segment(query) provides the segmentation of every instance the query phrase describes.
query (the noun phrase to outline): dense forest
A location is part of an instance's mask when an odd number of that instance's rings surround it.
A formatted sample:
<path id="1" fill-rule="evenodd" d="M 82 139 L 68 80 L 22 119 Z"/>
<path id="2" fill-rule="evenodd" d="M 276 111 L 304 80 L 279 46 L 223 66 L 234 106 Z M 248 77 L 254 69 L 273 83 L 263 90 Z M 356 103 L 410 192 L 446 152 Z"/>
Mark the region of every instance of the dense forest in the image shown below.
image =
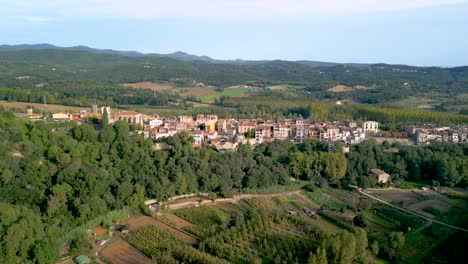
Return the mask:
<path id="1" fill-rule="evenodd" d="M 174 195 L 201 191 L 214 193 L 223 197 L 229 197 L 236 193 L 257 189 L 291 184 L 291 177 L 315 183 L 319 186 L 328 183 L 345 187 L 350 183 L 367 187 L 375 185 L 375 179 L 368 175 L 371 168 L 378 167 L 388 170 L 396 182 L 408 180 L 451 186 L 466 186 L 468 171 L 467 165 L 468 149 L 467 144 L 437 145 L 421 148 L 381 145 L 369 140 L 353 148 L 350 154 L 345 155 L 338 147 L 336 152 L 330 152 L 324 143 L 311 140 L 297 146 L 288 141 L 277 141 L 261 145 L 253 149 L 247 145 L 241 145 L 236 152 L 221 153 L 211 148 L 193 148 L 191 138 L 185 133 L 164 140 L 171 148 L 167 150 L 152 150 L 153 142 L 138 135 L 134 135 L 126 123 L 118 122 L 113 126 L 104 126 L 99 132 L 89 125 L 35 122 L 15 118 L 10 112 L 0 112 L 0 218 L 0 263 L 14 263 L 32 260 L 38 263 L 50 263 L 57 260 L 59 248 L 67 244 L 74 250 L 80 249 L 87 239 L 83 232 L 69 232 L 109 212 L 126 208 L 143 209 L 142 204 L 145 198 L 156 198 L 162 200 Z M 388 148 L 399 148 L 398 152 L 388 152 Z"/>

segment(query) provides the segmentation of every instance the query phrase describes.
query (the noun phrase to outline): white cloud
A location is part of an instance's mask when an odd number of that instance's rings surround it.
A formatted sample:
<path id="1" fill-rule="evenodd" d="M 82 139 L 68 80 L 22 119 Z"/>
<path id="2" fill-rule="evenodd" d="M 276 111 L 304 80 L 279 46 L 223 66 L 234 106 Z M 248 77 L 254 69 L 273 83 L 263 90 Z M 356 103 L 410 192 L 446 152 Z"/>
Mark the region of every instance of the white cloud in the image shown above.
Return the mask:
<path id="1" fill-rule="evenodd" d="M 52 0 L 46 1 L 24 0 L 0 0 L 0 5 L 5 11 L 27 17 L 46 14 L 47 16 L 65 18 L 101 18 L 106 19 L 110 18 L 133 19 L 179 18 L 210 17 L 258 17 L 319 16 L 333 16 L 392 11 L 431 6 L 461 3 L 468 3 L 468 0 Z"/>

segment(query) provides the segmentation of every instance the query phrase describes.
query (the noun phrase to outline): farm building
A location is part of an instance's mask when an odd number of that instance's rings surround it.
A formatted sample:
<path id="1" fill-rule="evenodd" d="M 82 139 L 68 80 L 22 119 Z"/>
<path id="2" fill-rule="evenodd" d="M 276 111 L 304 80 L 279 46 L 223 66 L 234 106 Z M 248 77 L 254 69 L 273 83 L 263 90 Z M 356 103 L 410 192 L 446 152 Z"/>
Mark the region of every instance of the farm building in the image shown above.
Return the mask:
<path id="1" fill-rule="evenodd" d="M 390 175 L 383 171 L 379 169 L 373 169 L 371 170 L 372 174 L 376 176 L 378 180 L 378 183 L 384 184 L 382 183 L 387 183 L 389 180 Z"/>

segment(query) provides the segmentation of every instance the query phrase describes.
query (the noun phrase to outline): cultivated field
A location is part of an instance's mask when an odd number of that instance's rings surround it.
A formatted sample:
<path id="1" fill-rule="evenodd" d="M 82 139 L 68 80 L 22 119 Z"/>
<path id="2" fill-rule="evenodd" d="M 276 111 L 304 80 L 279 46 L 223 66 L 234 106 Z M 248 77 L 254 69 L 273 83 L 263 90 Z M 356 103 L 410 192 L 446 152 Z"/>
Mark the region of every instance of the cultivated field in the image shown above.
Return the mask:
<path id="1" fill-rule="evenodd" d="M 173 224 L 178 228 L 184 229 L 192 226 L 192 224 L 181 218 L 173 214 L 167 214 L 166 217 L 171 223 L 175 223 Z"/>
<path id="2" fill-rule="evenodd" d="M 221 96 L 227 96 L 236 97 L 245 96 L 246 93 L 250 91 L 250 88 L 226 88 L 221 92 L 216 92 L 208 94 L 201 96 L 199 96 L 200 99 L 205 102 L 210 102 L 214 101 L 215 98 L 217 98 Z"/>
<path id="3" fill-rule="evenodd" d="M 423 209 L 428 208 L 430 207 L 435 209 L 442 213 L 444 213 L 448 212 L 451 206 L 452 205 L 442 199 L 430 199 L 412 204 L 406 207 L 410 210 L 426 216 L 429 217 L 435 217 L 435 215 L 434 215 L 423 210 Z"/>
<path id="4" fill-rule="evenodd" d="M 223 211 L 213 207 L 209 206 L 202 206 L 198 207 L 190 207 L 177 210 L 173 213 L 177 216 L 194 225 L 187 227 L 188 231 L 200 237 L 204 237 L 207 233 L 215 227 L 221 225 L 229 220 L 229 214 Z"/>
<path id="5" fill-rule="evenodd" d="M 129 224 L 130 231 L 138 230 L 147 226 L 154 226 L 171 233 L 176 237 L 181 240 L 187 242 L 185 243 L 193 244 L 197 243 L 197 239 L 193 236 L 187 233 L 177 229 L 161 221 L 148 216 L 140 215 L 127 220 L 125 224 Z"/>
<path id="6" fill-rule="evenodd" d="M 25 110 L 27 106 L 32 106 L 36 109 L 47 112 L 76 112 L 82 110 L 91 110 L 85 107 L 77 107 L 61 105 L 51 104 L 47 104 L 47 105 L 36 103 L 18 102 L 14 102 L 0 101 L 0 107 L 3 107 L 7 109 L 23 109 Z"/>
<path id="7" fill-rule="evenodd" d="M 280 90 L 297 89 L 303 88 L 305 87 L 304 85 L 294 84 L 275 84 L 277 85 L 273 85 L 266 87 L 269 88 L 271 90 Z"/>
<path id="8" fill-rule="evenodd" d="M 452 205 L 447 197 L 443 196 L 436 192 L 431 190 L 424 191 L 420 190 L 392 189 L 388 190 L 374 191 L 374 195 L 384 200 L 393 204 L 398 205 L 425 216 L 433 218 L 436 215 L 426 212 L 424 209 L 431 207 L 437 210 L 441 213 L 448 212 Z"/>
<path id="9" fill-rule="evenodd" d="M 345 92 L 351 91 L 355 90 L 351 87 L 343 85 L 337 85 L 337 86 L 327 89 L 327 91 L 334 92 Z"/>
<path id="10" fill-rule="evenodd" d="M 216 91 L 216 87 L 211 86 L 193 87 L 178 87 L 168 83 L 163 83 L 143 82 L 136 83 L 124 83 L 119 85 L 126 87 L 141 89 L 149 89 L 155 91 L 162 91 L 171 90 L 180 92 L 182 94 L 189 96 L 196 96 L 194 97 L 204 96 L 217 93 Z"/>
<path id="11" fill-rule="evenodd" d="M 124 222 L 123 224 L 127 224 L 129 225 L 129 229 L 130 231 L 134 231 L 142 228 L 149 225 L 157 225 L 158 221 L 155 219 L 148 216 L 140 215 L 133 217 Z"/>
<path id="12" fill-rule="evenodd" d="M 181 93 L 187 95 L 191 96 L 200 97 L 209 95 L 217 93 L 216 91 L 216 87 L 208 86 L 204 86 L 206 87 L 198 87 L 182 88 L 180 89 Z"/>
<path id="13" fill-rule="evenodd" d="M 294 244 L 284 241 L 300 241 L 305 245 L 307 241 L 306 230 L 320 230 L 331 235 L 338 234 L 342 231 L 354 228 L 353 218 L 360 213 L 366 221 L 366 229 L 369 242 L 378 241 L 381 248 L 388 243 L 388 234 L 393 231 L 403 231 L 407 241 L 401 251 L 403 257 L 419 262 L 426 258 L 433 248 L 455 231 L 449 227 L 433 223 L 438 220 L 454 224 L 448 218 L 452 212 L 451 208 L 458 207 L 462 209 L 461 204 L 453 202 L 464 198 L 454 199 L 433 191 L 398 189 L 368 189 L 369 193 L 393 204 L 432 218 L 431 222 L 397 209 L 368 199 L 359 193 L 326 187 L 317 189 L 312 192 L 297 191 L 268 194 L 243 194 L 198 206 L 183 207 L 175 210 L 164 210 L 160 212 L 161 218 L 154 218 L 142 215 L 136 216 L 128 220 L 131 232 L 104 248 L 101 254 L 107 261 L 114 263 L 143 263 L 147 259 L 143 254 L 161 261 L 161 254 L 167 254 L 182 261 L 194 257 L 206 260 L 211 259 L 217 263 L 227 260 L 238 263 L 249 262 L 243 256 L 255 256 L 260 259 L 266 259 L 270 262 L 277 258 L 288 259 L 287 251 L 271 253 L 271 247 L 281 248 L 285 243 Z M 260 212 L 263 216 L 261 223 L 254 219 L 246 219 L 251 212 Z M 191 197 L 177 200 L 172 204 L 184 204 L 188 201 L 196 202 L 201 198 Z M 203 252 L 196 248 L 196 243 L 212 250 Z M 368 207 L 361 206 L 362 200 L 368 200 Z M 457 192 L 456 196 L 465 197 L 463 190 Z M 450 189 L 446 192 L 455 193 L 455 189 Z"/>
<path id="14" fill-rule="evenodd" d="M 162 83 L 144 82 L 140 82 L 136 83 L 127 83 L 119 84 L 124 87 L 128 87 L 140 89 L 149 89 L 155 91 L 169 90 L 175 88 L 174 86 L 166 83 Z"/>
<path id="15" fill-rule="evenodd" d="M 373 190 L 368 192 L 373 194 L 373 195 L 393 204 L 403 206 L 403 207 L 423 201 L 427 200 L 439 195 L 435 192 L 429 190 L 425 191 L 406 189 L 384 189 L 380 190 Z"/>
<path id="16" fill-rule="evenodd" d="M 100 252 L 101 256 L 105 258 L 108 261 L 113 264 L 125 264 L 129 263 L 136 264 L 141 264 L 148 263 L 149 259 L 139 251 L 120 238 L 113 242 Z"/>
<path id="17" fill-rule="evenodd" d="M 337 86 L 327 89 L 327 91 L 332 92 L 338 93 L 341 92 L 347 92 L 359 90 L 370 90 L 375 88 L 375 86 L 374 85 L 369 87 L 360 85 L 352 87 L 343 85 L 337 85 Z"/>

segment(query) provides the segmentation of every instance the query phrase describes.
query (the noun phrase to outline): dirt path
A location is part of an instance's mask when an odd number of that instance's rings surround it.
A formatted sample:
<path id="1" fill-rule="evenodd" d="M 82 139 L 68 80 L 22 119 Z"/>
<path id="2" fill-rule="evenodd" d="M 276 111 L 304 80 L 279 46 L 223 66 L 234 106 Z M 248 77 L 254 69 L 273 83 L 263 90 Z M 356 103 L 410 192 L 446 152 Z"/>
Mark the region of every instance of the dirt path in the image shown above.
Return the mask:
<path id="1" fill-rule="evenodd" d="M 431 222 L 437 223 L 448 227 L 466 232 L 468 232 L 468 230 L 466 229 L 455 226 L 436 220 L 430 218 L 411 211 L 405 209 L 401 207 L 397 206 L 375 197 L 364 192 L 359 188 L 357 186 L 349 185 L 351 187 L 356 189 L 359 193 L 379 202 L 387 205 L 402 211 L 419 217 Z"/>
<path id="2" fill-rule="evenodd" d="M 267 194 L 244 194 L 234 195 L 234 197 L 230 198 L 223 198 L 215 199 L 215 201 L 214 202 L 210 200 L 206 199 L 201 199 L 201 203 L 197 200 L 191 201 L 182 201 L 178 203 L 172 203 L 168 205 L 168 209 L 170 210 L 174 210 L 193 206 L 202 204 L 203 205 L 212 205 L 217 203 L 226 202 L 236 203 L 241 200 L 243 199 L 250 198 L 271 198 L 279 196 L 286 195 L 298 194 L 302 191 L 298 190 L 297 191 L 283 192 L 279 193 Z"/>

